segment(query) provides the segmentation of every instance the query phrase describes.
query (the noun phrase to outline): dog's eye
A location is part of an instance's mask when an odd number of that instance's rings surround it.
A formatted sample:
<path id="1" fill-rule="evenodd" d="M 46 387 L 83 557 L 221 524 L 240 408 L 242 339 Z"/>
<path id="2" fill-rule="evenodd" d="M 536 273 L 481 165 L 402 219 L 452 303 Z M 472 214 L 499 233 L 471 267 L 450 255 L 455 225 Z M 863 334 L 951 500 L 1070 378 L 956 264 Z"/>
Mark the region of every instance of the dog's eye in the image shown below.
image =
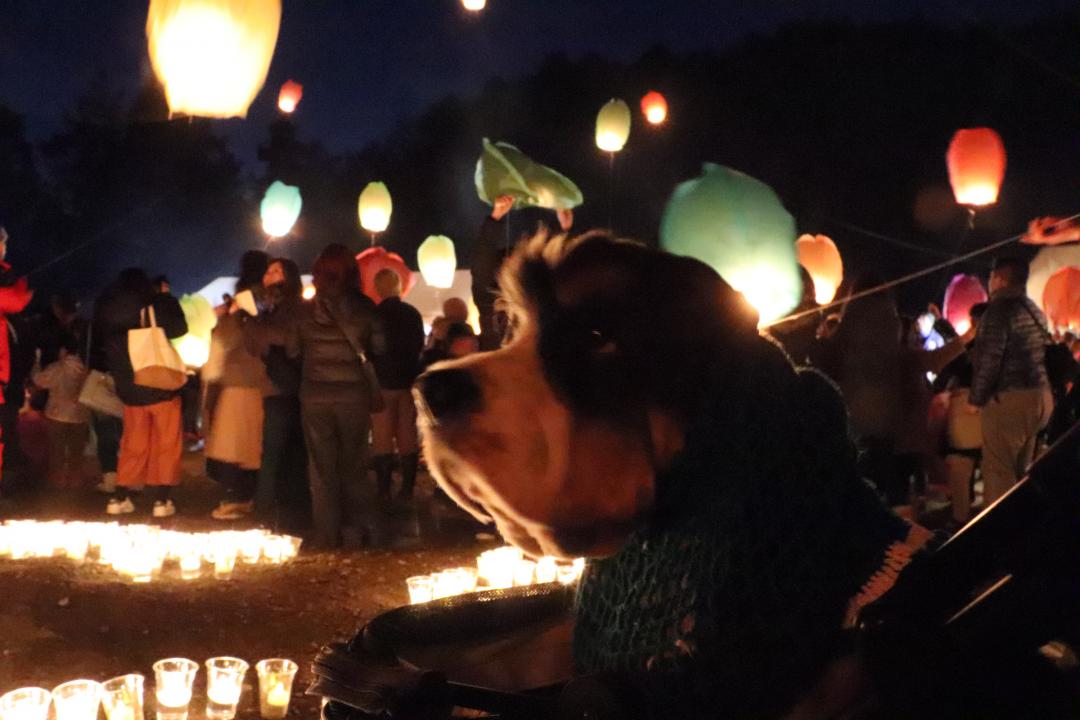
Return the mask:
<path id="1" fill-rule="evenodd" d="M 590 334 L 591 348 L 594 353 L 602 355 L 613 354 L 618 350 L 616 343 L 599 330 L 593 329 Z"/>

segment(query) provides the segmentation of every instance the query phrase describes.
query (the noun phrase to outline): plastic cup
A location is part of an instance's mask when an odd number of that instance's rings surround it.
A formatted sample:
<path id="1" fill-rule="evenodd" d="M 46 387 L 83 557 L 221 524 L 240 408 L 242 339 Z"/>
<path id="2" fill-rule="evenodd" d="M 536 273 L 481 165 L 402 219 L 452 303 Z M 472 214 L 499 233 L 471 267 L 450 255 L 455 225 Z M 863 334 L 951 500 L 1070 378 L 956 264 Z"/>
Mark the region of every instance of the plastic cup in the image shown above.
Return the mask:
<path id="1" fill-rule="evenodd" d="M 102 701 L 108 720 L 143 720 L 144 676 L 140 674 L 128 674 L 113 678 L 102 683 Z"/>
<path id="2" fill-rule="evenodd" d="M 0 720 L 46 720 L 51 702 L 51 695 L 49 691 L 43 688 L 35 687 L 23 687 L 9 692 L 0 697 Z"/>
<path id="3" fill-rule="evenodd" d="M 280 720 L 286 717 L 291 696 L 292 686 L 298 667 L 296 663 L 287 659 L 265 659 L 256 664 L 259 681 L 260 715 L 266 720 Z"/>
<path id="4" fill-rule="evenodd" d="M 236 709 L 242 692 L 243 680 L 249 666 L 247 662 L 241 659 L 232 657 L 219 657 L 206 660 L 207 680 L 207 696 L 206 717 L 212 720 L 232 720 L 236 713 Z"/>
<path id="5" fill-rule="evenodd" d="M 153 666 L 155 674 L 155 696 L 157 703 L 157 720 L 187 720 L 194 678 L 198 671 L 198 665 L 193 661 L 183 658 L 172 658 L 157 661 Z"/>
<path id="6" fill-rule="evenodd" d="M 526 559 L 519 559 L 514 568 L 514 585 L 519 586 L 527 586 L 533 583 L 536 564 L 534 561 Z"/>
<path id="7" fill-rule="evenodd" d="M 97 720 L 98 711 L 101 700 L 102 688 L 100 683 L 91 680 L 81 679 L 67 682 L 60 685 L 53 689 L 52 698 L 56 720 Z"/>
<path id="8" fill-rule="evenodd" d="M 432 576 L 426 575 L 410 577 L 406 579 L 411 604 L 419 604 L 433 600 L 434 581 Z"/>
<path id="9" fill-rule="evenodd" d="M 223 552 L 215 553 L 214 574 L 215 578 L 220 579 L 226 579 L 230 578 L 235 566 L 236 558 L 235 553 Z"/>
<path id="10" fill-rule="evenodd" d="M 556 581 L 558 576 L 558 567 L 556 559 L 550 556 L 543 556 L 537 563 L 535 571 L 535 578 L 537 583 L 552 583 Z"/>

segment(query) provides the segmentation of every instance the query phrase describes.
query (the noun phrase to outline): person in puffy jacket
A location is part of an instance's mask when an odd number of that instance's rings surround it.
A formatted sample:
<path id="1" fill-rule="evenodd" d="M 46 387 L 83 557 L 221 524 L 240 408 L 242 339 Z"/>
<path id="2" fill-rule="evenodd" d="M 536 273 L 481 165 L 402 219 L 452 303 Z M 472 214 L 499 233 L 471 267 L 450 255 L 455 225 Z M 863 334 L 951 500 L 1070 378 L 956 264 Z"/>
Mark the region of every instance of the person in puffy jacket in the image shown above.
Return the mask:
<path id="1" fill-rule="evenodd" d="M 969 402 L 981 410 L 983 446 L 981 467 L 984 486 L 984 505 L 988 506 L 1001 496 L 1021 478 L 1033 458 L 1038 433 L 1048 424 L 1053 408 L 1053 400 L 1045 366 L 1045 345 L 1050 337 L 1046 329 L 1046 320 L 1038 307 L 1025 295 L 1029 264 L 1022 259 L 1007 257 L 996 260 L 989 282 L 990 301 L 978 327 L 974 351 L 974 370 Z"/>
<path id="2" fill-rule="evenodd" d="M 153 516 L 160 518 L 176 514 L 171 496 L 171 489 L 180 484 L 180 463 L 182 452 L 182 427 L 180 390 L 164 390 L 137 385 L 128 350 L 128 332 L 142 326 L 143 311 L 153 309 L 157 324 L 171 340 L 187 333 L 187 324 L 179 301 L 170 294 L 155 293 L 146 272 L 135 267 L 121 272 L 116 282 L 99 300 L 95 312 L 95 332 L 99 333 L 106 366 L 114 378 L 117 394 L 124 406 L 123 433 L 121 437 L 117 470 L 117 487 L 109 501 L 105 512 L 112 515 L 128 514 L 135 510 L 130 490 L 144 486 L 151 489 L 154 501 Z"/>

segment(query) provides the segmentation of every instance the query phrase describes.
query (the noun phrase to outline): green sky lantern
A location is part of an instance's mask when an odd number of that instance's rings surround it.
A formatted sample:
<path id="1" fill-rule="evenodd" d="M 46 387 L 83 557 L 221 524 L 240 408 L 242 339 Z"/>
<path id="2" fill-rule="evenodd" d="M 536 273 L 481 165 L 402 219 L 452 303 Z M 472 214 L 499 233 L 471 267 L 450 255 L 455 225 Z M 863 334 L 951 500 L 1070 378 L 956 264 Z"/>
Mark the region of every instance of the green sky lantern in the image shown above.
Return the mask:
<path id="1" fill-rule="evenodd" d="M 570 209 L 582 204 L 583 198 L 581 191 L 572 181 L 553 169 L 534 161 L 514 146 L 504 142 L 493 143 L 484 137 L 481 155 L 476 165 L 475 182 L 478 195 L 482 201 L 492 205 L 498 196 L 509 195 L 515 199 L 515 207 L 534 206 L 552 209 Z"/>
<path id="2" fill-rule="evenodd" d="M 268 187 L 260 206 L 260 212 L 264 232 L 271 237 L 281 237 L 286 235 L 291 231 L 301 212 L 302 202 L 299 188 L 285 184 L 280 181 L 276 181 Z"/>
<path id="3" fill-rule="evenodd" d="M 706 163 L 701 177 L 680 184 L 669 201 L 662 220 L 660 234 L 662 247 L 672 253 L 696 258 L 710 265 L 757 309 L 762 324 L 781 318 L 798 304 L 802 294 L 795 249 L 795 222 L 771 188 L 758 180 L 727 167 Z"/>
<path id="4" fill-rule="evenodd" d="M 445 236 L 437 235 L 428 237 L 420 246 L 417 253 L 418 266 L 423 277 L 428 286 L 436 288 L 446 289 L 453 286 L 457 263 L 455 249 L 452 240 Z"/>

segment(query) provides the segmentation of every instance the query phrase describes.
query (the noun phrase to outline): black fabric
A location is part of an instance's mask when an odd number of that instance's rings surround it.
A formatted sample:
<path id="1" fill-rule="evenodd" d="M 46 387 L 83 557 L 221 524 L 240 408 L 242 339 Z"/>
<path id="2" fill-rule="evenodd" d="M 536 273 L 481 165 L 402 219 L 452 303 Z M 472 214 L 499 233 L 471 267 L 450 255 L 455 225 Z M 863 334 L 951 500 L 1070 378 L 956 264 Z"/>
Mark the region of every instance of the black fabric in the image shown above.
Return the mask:
<path id="1" fill-rule="evenodd" d="M 298 314 L 298 320 L 289 330 L 290 339 L 287 345 L 289 356 L 302 358 L 302 372 L 300 393 L 302 400 L 331 402 L 354 401 L 370 406 L 372 400 L 369 385 L 354 347 L 362 349 L 369 355 L 379 355 L 384 341 L 376 319 L 374 302 L 356 291 L 334 301 L 319 299 L 303 304 Z"/>
<path id="2" fill-rule="evenodd" d="M 493 350 L 499 347 L 502 337 L 495 315 L 495 301 L 498 291 L 498 271 L 505 257 L 509 244 L 507 240 L 509 229 L 509 223 L 507 218 L 497 221 L 487 215 L 480 228 L 477 239 L 471 250 L 470 265 L 472 276 L 472 293 L 474 302 L 478 309 L 481 327 L 480 346 L 481 350 Z"/>
<path id="3" fill-rule="evenodd" d="M 123 430 L 123 419 L 97 412 L 93 412 L 91 417 L 94 430 L 97 441 L 96 446 L 97 455 L 100 467 L 102 473 L 116 472 L 118 463 L 120 440 Z"/>
<path id="4" fill-rule="evenodd" d="M 310 526 L 311 502 L 307 479 L 307 455 L 303 432 L 299 399 L 294 395 L 280 395 L 264 398 L 263 452 L 256 495 L 256 509 L 263 518 L 286 531 L 298 532 Z"/>
<path id="5" fill-rule="evenodd" d="M 153 307 L 158 326 L 162 328 L 169 339 L 175 339 L 187 333 L 187 324 L 181 307 L 177 299 L 171 295 L 159 294 L 152 297 L 148 302 L 133 293 L 117 290 L 104 295 L 95 306 L 93 336 L 92 343 L 100 342 L 106 365 L 105 370 L 112 373 L 116 384 L 117 395 L 124 404 L 130 406 L 147 406 L 167 401 L 180 394 L 180 389 L 169 391 L 139 386 L 134 383 L 134 373 L 128 352 L 128 331 L 140 327 L 140 312 L 149 305 Z M 96 350 L 91 347 L 91 359 L 96 357 Z"/>
<path id="6" fill-rule="evenodd" d="M 385 351 L 371 356 L 381 388 L 389 390 L 400 390 L 409 389 L 420 372 L 420 359 L 425 340 L 422 316 L 414 307 L 396 297 L 384 299 L 376 308 L 376 316 L 380 320 L 385 339 Z"/>
<path id="7" fill-rule="evenodd" d="M 355 536 L 362 535 L 372 507 L 366 469 L 366 452 L 370 418 L 368 405 L 344 402 L 303 402 L 302 407 L 302 423 L 309 460 L 309 473 L 314 531 L 314 544 L 325 549 L 341 545 L 347 528 Z"/>
<path id="8" fill-rule="evenodd" d="M 243 326 L 244 343 L 250 353 L 262 358 L 276 394 L 290 396 L 299 395 L 301 380 L 301 363 L 299 358 L 289 356 L 286 347 L 290 333 L 295 333 L 297 324 L 301 319 L 302 303 L 297 299 L 286 299 L 278 305 L 267 309 L 255 317 L 245 318 Z"/>
<path id="9" fill-rule="evenodd" d="M 206 465 L 207 475 L 217 482 L 223 485 L 226 491 L 225 497 L 226 501 L 235 503 L 252 501 L 255 495 L 258 471 L 244 469 L 237 464 L 206 458 Z"/>

